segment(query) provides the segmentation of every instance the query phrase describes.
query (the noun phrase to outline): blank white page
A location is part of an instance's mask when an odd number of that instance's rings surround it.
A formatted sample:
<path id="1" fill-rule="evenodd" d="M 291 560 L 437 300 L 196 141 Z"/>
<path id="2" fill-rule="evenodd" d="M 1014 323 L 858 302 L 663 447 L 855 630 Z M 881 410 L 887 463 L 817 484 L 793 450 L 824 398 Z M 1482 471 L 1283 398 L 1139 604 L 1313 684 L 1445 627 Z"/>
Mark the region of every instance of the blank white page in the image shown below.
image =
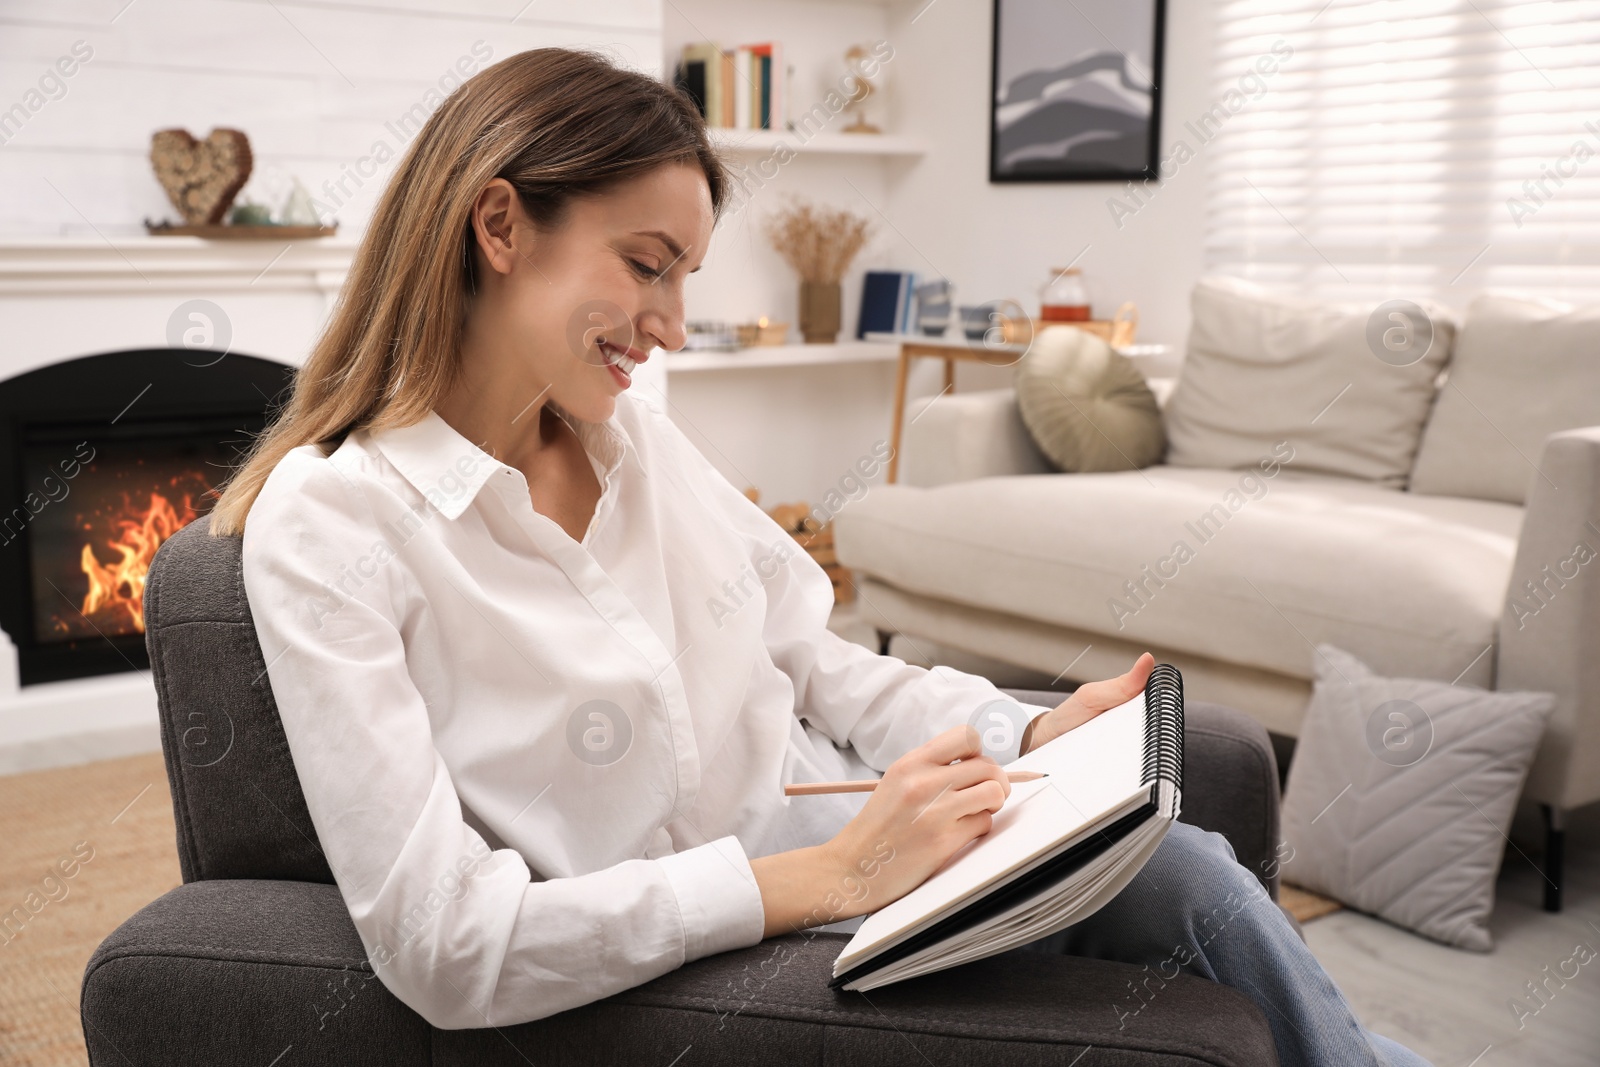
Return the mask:
<path id="1" fill-rule="evenodd" d="M 932 916 L 939 916 L 1059 846 L 1111 812 L 1149 792 L 1142 780 L 1145 745 L 1145 701 L 1142 692 L 1132 701 L 1110 710 L 1007 765 L 1009 771 L 1044 771 L 1049 778 L 1014 785 L 1006 803 L 996 815 L 990 832 L 968 845 L 909 894 L 869 915 L 848 944 L 835 966 L 836 975 L 882 945 L 893 942 Z"/>

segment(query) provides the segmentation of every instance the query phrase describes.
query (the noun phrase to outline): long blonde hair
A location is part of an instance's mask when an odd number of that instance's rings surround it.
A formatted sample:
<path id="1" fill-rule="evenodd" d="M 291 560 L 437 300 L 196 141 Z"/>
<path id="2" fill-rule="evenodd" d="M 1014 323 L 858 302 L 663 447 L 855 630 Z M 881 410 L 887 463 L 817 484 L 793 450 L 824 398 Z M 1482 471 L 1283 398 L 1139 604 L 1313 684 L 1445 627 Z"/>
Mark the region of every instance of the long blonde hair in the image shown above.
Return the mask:
<path id="1" fill-rule="evenodd" d="M 669 162 L 698 163 L 707 177 L 714 211 L 721 213 L 729 177 L 707 136 L 703 119 L 688 97 L 644 74 L 626 70 L 595 53 L 547 47 L 514 55 L 471 78 L 433 113 L 407 151 L 376 206 L 329 321 L 296 379 L 290 399 L 224 486 L 209 519 L 212 534 L 240 535 L 251 507 L 275 465 L 292 449 L 309 443 L 327 447 L 356 428 L 409 425 L 423 419 L 455 382 L 474 267 L 470 211 L 481 189 L 497 176 L 511 183 L 536 226 L 558 227 L 573 196 L 593 194 Z"/>

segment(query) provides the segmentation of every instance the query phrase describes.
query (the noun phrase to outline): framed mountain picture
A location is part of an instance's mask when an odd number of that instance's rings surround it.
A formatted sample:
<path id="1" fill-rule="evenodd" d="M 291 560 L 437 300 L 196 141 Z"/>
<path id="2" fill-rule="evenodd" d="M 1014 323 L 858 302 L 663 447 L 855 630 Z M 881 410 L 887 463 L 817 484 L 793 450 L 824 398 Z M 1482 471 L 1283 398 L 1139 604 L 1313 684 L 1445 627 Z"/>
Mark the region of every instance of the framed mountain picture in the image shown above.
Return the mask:
<path id="1" fill-rule="evenodd" d="M 1164 0 L 994 0 L 990 182 L 1115 181 L 1155 177 L 1159 148 L 1159 116 Z"/>

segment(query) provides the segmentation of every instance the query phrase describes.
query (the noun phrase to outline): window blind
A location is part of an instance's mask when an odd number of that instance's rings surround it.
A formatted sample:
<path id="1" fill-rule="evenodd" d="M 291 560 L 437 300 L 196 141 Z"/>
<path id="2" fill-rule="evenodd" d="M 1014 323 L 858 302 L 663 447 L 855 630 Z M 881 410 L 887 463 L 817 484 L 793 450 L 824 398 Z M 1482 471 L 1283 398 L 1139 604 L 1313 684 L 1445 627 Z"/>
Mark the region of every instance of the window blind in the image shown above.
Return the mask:
<path id="1" fill-rule="evenodd" d="M 1357 299 L 1425 295 L 1458 307 L 1484 289 L 1576 302 L 1600 301 L 1600 1 L 1500 2 L 1481 0 L 1224 0 L 1218 4 L 1214 106 L 1174 133 L 1208 154 L 1207 269 L 1319 296 Z"/>

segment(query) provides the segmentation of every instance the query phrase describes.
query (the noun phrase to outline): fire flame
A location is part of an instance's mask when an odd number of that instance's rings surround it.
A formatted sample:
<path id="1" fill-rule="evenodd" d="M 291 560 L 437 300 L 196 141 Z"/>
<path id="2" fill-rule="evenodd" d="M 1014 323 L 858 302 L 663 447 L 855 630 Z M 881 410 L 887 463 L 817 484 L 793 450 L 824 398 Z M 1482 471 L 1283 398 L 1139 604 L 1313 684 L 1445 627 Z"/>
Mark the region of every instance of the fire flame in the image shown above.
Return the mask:
<path id="1" fill-rule="evenodd" d="M 121 558 L 109 565 L 102 566 L 89 543 L 82 545 L 81 568 L 90 586 L 80 609 L 87 618 L 102 609 L 120 610 L 129 616 L 138 632 L 144 632 L 142 598 L 149 566 L 161 544 L 197 516 L 186 495 L 181 512 L 159 493 L 152 493 L 150 503 L 143 513 L 118 521 L 121 531 L 120 540 L 106 543 Z"/>

